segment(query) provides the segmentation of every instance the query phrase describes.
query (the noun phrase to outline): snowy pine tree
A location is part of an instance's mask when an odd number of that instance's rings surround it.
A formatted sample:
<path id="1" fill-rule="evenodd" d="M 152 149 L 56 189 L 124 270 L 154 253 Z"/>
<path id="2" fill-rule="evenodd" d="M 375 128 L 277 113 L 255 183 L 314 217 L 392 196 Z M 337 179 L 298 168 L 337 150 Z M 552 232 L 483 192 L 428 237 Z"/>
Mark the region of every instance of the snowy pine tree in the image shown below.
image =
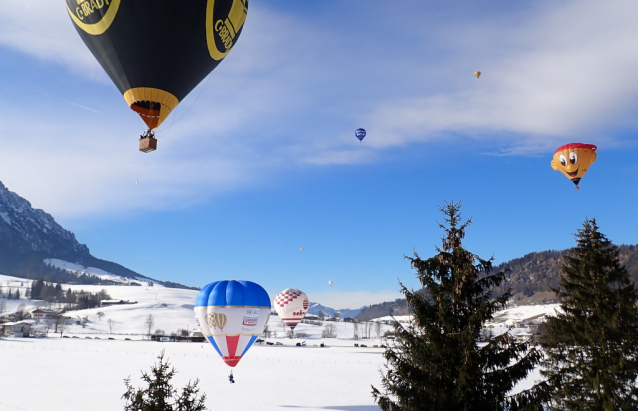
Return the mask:
<path id="1" fill-rule="evenodd" d="M 638 375 L 638 323 L 637 292 L 625 269 L 619 262 L 618 249 L 599 231 L 595 220 L 587 220 L 576 236 L 577 246 L 564 256 L 565 263 L 561 269 L 560 290 L 554 289 L 561 302 L 562 313 L 548 319 L 545 325 L 546 332 L 541 342 L 546 355 L 542 373 L 547 379 L 547 392 L 551 409 L 560 410 L 638 410 L 638 392 L 634 383 Z"/>
<path id="2" fill-rule="evenodd" d="M 471 219 L 461 223 L 460 204 L 451 202 L 440 209 L 445 216 L 446 225 L 438 224 L 445 232 L 441 248 L 437 248 L 438 254 L 424 261 L 416 254 L 409 258 L 423 287 L 423 291 L 411 291 L 401 284 L 403 294 L 412 310 L 413 321 L 407 326 L 395 321 L 396 341 L 383 354 L 387 362 L 382 375 L 383 393 L 373 386 L 373 395 L 383 411 L 415 410 L 458 411 L 515 409 L 518 404 L 508 405 L 515 400 L 507 398 L 507 393 L 541 360 L 538 351 L 528 351 L 528 344 L 515 342 L 507 333 L 493 339 L 480 348 L 478 344 L 482 324 L 492 319 L 494 313 L 503 307 L 510 297 L 509 292 L 494 298 L 490 291 L 502 283 L 506 272 L 491 273 L 493 259 L 485 260 L 463 248 L 462 241 Z"/>
<path id="3" fill-rule="evenodd" d="M 168 361 L 164 362 L 164 351 L 158 356 L 159 362 L 152 367 L 150 376 L 147 372 L 142 372 L 142 379 L 148 384 L 147 388 L 139 389 L 135 389 L 130 383 L 130 377 L 125 380 L 127 390 L 122 397 L 126 402 L 124 409 L 126 411 L 204 411 L 206 395 L 199 396 L 198 379 L 191 383 L 190 381 L 182 390 L 181 396 L 177 394 L 177 390 L 172 387 L 171 380 L 176 373 L 175 369 L 171 367 Z"/>

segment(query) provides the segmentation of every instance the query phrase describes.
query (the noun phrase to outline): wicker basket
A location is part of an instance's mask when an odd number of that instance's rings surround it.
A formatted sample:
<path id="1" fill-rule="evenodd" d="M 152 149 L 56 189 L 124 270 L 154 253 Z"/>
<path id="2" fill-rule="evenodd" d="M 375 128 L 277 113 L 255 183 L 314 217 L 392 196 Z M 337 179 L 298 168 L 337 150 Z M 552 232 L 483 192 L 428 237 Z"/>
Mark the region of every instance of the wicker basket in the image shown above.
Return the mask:
<path id="1" fill-rule="evenodd" d="M 157 139 L 156 139 L 152 137 L 144 137 L 146 138 L 141 138 L 139 141 L 139 150 L 145 153 L 151 152 L 156 150 L 157 148 Z"/>

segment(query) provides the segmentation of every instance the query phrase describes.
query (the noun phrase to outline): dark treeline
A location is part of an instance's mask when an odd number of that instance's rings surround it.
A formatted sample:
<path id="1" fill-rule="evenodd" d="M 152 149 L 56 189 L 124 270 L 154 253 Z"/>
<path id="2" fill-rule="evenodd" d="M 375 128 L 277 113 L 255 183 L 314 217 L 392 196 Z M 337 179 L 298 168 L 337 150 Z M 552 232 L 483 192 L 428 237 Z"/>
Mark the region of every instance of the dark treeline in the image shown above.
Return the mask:
<path id="1" fill-rule="evenodd" d="M 170 281 L 166 281 L 162 284 L 167 288 L 187 289 L 194 290 L 200 290 L 200 288 L 196 287 L 192 287 L 186 286 L 182 284 L 176 283 Z"/>
<path id="2" fill-rule="evenodd" d="M 83 290 L 78 291 L 74 291 L 69 288 L 65 293 L 60 284 L 53 285 L 42 280 L 33 281 L 30 291 L 30 295 L 31 299 L 39 299 L 53 303 L 61 303 L 70 304 L 69 308 L 78 310 L 94 308 L 100 306 L 100 301 L 111 299 L 110 295 L 105 290 L 95 293 L 87 292 Z"/>

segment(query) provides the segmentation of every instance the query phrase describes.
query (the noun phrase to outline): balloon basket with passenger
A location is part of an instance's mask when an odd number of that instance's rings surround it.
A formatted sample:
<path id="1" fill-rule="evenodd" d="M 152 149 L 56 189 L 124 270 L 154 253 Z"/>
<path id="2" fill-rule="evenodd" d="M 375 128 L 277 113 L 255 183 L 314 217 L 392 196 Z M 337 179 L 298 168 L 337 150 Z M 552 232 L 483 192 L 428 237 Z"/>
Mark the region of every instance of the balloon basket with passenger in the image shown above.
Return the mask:
<path id="1" fill-rule="evenodd" d="M 156 139 L 153 131 L 150 129 L 140 136 L 139 145 L 139 151 L 146 153 L 154 151 L 157 149 L 157 139 Z"/>
<path id="2" fill-rule="evenodd" d="M 118 0 L 91 2 L 67 0 L 66 9 L 73 24 L 82 40 L 113 82 L 128 105 L 152 131 L 157 129 L 198 84 L 212 72 L 235 46 L 243 30 L 248 11 L 248 0 L 168 1 L 145 0 L 123 1 Z M 140 139 L 139 150 L 146 153 L 157 150 L 157 141 L 152 135 Z M 71 7 L 71 3 L 88 7 Z"/>

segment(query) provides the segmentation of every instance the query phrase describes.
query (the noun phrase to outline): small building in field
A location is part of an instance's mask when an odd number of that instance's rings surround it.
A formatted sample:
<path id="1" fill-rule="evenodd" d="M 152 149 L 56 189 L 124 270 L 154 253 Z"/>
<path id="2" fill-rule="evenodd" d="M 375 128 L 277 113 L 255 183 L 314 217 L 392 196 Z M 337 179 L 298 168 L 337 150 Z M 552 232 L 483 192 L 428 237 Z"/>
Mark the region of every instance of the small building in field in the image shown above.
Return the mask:
<path id="1" fill-rule="evenodd" d="M 38 309 L 31 311 L 31 318 L 36 321 L 38 321 L 46 319 L 54 319 L 57 317 L 57 313 L 53 310 L 48 309 L 44 309 L 38 308 Z"/>
<path id="2" fill-rule="evenodd" d="M 198 330 L 194 330 L 192 333 L 191 340 L 193 342 L 205 342 L 205 338 L 202 332 Z"/>
<path id="3" fill-rule="evenodd" d="M 2 335 L 6 337 L 17 337 L 15 338 L 29 337 L 31 328 L 35 321 L 33 320 L 23 320 L 16 322 L 11 322 L 2 324 Z"/>

